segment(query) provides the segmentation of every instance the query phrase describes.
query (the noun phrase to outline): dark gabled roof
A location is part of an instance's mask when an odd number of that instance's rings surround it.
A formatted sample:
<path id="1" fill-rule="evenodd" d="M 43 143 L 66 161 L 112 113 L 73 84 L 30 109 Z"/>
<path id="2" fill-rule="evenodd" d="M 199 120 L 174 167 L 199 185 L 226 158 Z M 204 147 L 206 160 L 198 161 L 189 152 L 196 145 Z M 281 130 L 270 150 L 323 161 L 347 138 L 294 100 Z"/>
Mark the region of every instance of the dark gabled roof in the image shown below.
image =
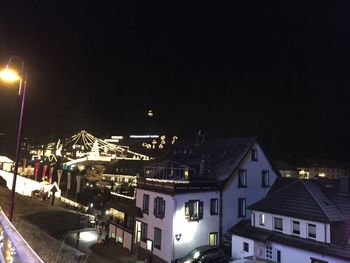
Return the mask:
<path id="1" fill-rule="evenodd" d="M 343 212 L 338 206 L 336 201 L 328 195 L 318 181 L 314 180 L 303 180 L 278 177 L 268 194 L 261 200 L 249 206 L 249 209 L 267 212 L 269 213 L 310 220 L 318 222 L 337 222 L 345 220 L 346 217 Z M 344 199 L 341 200 L 350 206 L 350 201 L 349 198 L 345 201 Z"/>
<path id="2" fill-rule="evenodd" d="M 188 142 L 177 142 L 176 144 L 169 148 L 168 154 L 161 159 L 158 159 L 158 162 L 165 161 L 172 161 L 177 162 L 195 169 L 198 171 L 200 162 L 203 162 L 204 174 L 209 177 L 214 177 L 221 181 L 223 181 L 231 176 L 233 172 L 237 167 L 243 158 L 256 141 L 256 137 L 249 137 L 245 138 L 222 139 L 216 140 L 209 140 L 199 143 L 194 141 Z"/>
<path id="3" fill-rule="evenodd" d="M 350 246 L 347 242 L 342 245 L 335 243 L 324 243 L 306 239 L 277 232 L 263 229 L 251 226 L 250 220 L 242 220 L 234 226 L 228 230 L 229 233 L 240 236 L 259 241 L 263 242 L 270 241 L 275 242 L 304 250 L 310 251 L 340 258 L 350 260 Z"/>

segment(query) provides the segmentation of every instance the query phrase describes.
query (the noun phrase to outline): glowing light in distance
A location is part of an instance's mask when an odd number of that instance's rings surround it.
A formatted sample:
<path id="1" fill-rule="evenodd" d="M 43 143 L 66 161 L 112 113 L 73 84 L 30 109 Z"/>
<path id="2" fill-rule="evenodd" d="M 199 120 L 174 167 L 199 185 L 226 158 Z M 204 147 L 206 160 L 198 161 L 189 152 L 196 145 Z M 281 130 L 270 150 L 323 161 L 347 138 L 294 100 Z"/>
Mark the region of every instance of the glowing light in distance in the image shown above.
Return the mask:
<path id="1" fill-rule="evenodd" d="M 130 138 L 159 138 L 159 135 L 130 135 Z"/>

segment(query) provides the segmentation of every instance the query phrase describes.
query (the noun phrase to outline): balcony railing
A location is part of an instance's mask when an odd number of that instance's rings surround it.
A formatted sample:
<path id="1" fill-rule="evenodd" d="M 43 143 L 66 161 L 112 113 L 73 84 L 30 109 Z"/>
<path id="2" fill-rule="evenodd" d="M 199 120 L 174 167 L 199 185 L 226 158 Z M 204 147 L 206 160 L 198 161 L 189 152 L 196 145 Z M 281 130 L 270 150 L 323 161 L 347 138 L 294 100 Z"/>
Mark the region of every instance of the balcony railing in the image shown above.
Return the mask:
<path id="1" fill-rule="evenodd" d="M 1 251 L 0 256 L 0 262 L 13 263 L 25 262 L 28 263 L 44 263 L 40 258 L 33 250 L 18 232 L 12 224 L 8 219 L 0 207 L 0 247 Z"/>

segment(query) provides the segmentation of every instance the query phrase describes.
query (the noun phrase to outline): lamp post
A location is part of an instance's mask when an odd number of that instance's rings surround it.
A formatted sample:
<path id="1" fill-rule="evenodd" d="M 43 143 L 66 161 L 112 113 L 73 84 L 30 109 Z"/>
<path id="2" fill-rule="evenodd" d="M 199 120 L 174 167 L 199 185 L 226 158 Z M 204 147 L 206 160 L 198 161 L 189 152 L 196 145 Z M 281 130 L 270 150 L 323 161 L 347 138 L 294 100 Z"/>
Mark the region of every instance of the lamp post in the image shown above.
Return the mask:
<path id="1" fill-rule="evenodd" d="M 20 101 L 20 107 L 18 127 L 17 136 L 16 147 L 15 162 L 13 174 L 13 180 L 10 198 L 8 216 L 9 220 L 12 222 L 15 199 L 15 191 L 16 185 L 17 173 L 19 162 L 20 148 L 22 128 L 23 115 L 24 111 L 24 106 L 26 89 L 26 85 L 27 75 L 24 71 L 24 62 L 22 58 L 17 56 L 12 56 L 9 60 L 4 70 L 0 72 L 0 78 L 6 81 L 10 82 L 14 82 L 19 81 L 19 93 L 18 93 Z M 11 63 L 12 65 L 13 60 L 17 60 L 21 62 L 21 73 L 19 74 L 15 71 L 10 68 Z"/>

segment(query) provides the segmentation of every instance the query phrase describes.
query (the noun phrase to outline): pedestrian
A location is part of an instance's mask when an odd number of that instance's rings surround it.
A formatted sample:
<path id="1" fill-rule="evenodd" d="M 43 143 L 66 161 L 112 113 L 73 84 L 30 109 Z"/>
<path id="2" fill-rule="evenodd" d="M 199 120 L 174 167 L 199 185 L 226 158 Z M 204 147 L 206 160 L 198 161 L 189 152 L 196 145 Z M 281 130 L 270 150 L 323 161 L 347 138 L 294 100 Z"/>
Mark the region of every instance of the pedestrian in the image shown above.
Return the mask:
<path id="1" fill-rule="evenodd" d="M 78 247 L 80 239 L 80 232 L 78 231 L 76 235 L 76 247 Z"/>
<path id="2" fill-rule="evenodd" d="M 105 237 L 104 241 L 103 246 L 107 245 L 108 247 L 109 243 L 109 233 L 107 232 L 105 233 Z"/>

